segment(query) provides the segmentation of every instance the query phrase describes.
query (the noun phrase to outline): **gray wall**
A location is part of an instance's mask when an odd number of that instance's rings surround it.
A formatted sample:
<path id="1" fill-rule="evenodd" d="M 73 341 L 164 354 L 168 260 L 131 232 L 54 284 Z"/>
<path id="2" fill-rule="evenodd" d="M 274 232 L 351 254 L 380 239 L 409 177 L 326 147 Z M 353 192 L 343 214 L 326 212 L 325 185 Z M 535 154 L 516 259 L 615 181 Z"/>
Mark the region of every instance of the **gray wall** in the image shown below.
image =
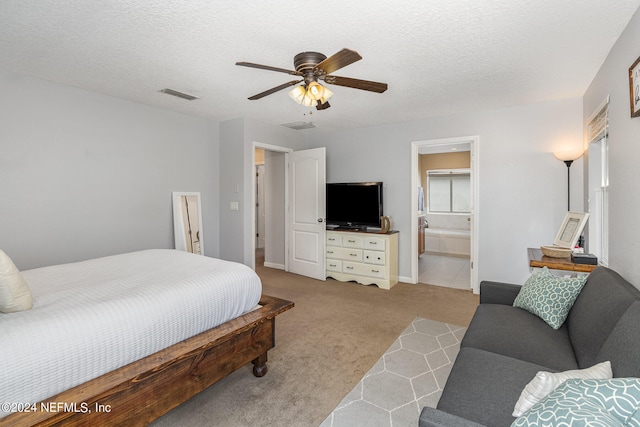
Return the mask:
<path id="1" fill-rule="evenodd" d="M 411 276 L 410 221 L 411 215 L 411 142 L 474 135 L 479 135 L 479 229 L 476 234 L 479 239 L 479 280 L 494 280 L 523 283 L 529 275 L 526 248 L 552 243 L 566 211 L 566 166 L 551 154 L 566 141 L 571 141 L 579 145 L 582 140 L 582 101 L 580 97 L 566 100 L 458 115 L 454 116 L 331 133 L 313 134 L 310 138 L 312 146 L 327 146 L 327 182 L 360 181 L 383 181 L 385 214 L 392 216 L 393 228 L 399 230 L 399 273 L 405 280 Z M 571 168 L 572 180 L 572 208 L 583 206 L 582 193 L 582 166 L 579 162 Z"/>
<path id="2" fill-rule="evenodd" d="M 255 176 L 255 167 L 252 160 L 256 143 L 268 144 L 296 150 L 306 148 L 307 143 L 304 134 L 281 126 L 271 125 L 254 120 L 241 118 L 220 123 L 220 231 L 220 258 L 243 263 L 252 267 L 254 266 L 254 253 L 255 235 L 252 231 L 255 225 L 253 218 L 255 209 L 252 205 Z M 239 211 L 230 211 L 231 201 L 239 201 Z"/>
<path id="3" fill-rule="evenodd" d="M 219 251 L 218 125 L 212 122 L 103 95 L 15 74 L 0 71 L 0 118 L 0 246 L 14 261 L 20 270 L 148 248 L 170 248 L 174 247 L 171 191 L 201 191 L 206 255 L 217 256 Z"/>
<path id="4" fill-rule="evenodd" d="M 286 264 L 285 242 L 286 238 L 285 220 L 286 206 L 286 199 L 285 195 L 286 183 L 285 178 L 286 172 L 285 153 L 271 151 L 265 150 L 265 157 L 264 189 L 265 195 L 265 214 L 266 218 L 265 233 L 265 265 L 283 269 Z"/>
<path id="5" fill-rule="evenodd" d="M 584 96 L 584 120 L 593 112 L 606 97 L 610 94 L 609 115 L 609 139 L 610 199 L 609 210 L 610 214 L 609 265 L 640 289 L 640 268 L 638 262 L 640 258 L 640 225 L 637 214 L 640 210 L 640 135 L 640 118 L 630 118 L 628 69 L 640 55 L 640 10 L 635 13 L 627 27 L 612 49 Z"/>

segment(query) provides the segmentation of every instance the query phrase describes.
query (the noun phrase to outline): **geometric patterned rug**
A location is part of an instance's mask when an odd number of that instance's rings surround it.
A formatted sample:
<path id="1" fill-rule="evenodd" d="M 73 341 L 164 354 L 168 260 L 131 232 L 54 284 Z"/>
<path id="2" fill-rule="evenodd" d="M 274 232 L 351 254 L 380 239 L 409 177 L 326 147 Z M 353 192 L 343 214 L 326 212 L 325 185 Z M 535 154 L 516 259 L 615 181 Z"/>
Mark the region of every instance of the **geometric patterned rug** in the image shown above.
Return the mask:
<path id="1" fill-rule="evenodd" d="M 320 427 L 337 427 L 376 426 L 387 427 L 416 426 L 422 406 L 435 407 L 438 401 L 456 356 L 466 328 L 425 319 L 417 317 L 401 334 L 384 354 L 334 410 L 323 422 Z"/>

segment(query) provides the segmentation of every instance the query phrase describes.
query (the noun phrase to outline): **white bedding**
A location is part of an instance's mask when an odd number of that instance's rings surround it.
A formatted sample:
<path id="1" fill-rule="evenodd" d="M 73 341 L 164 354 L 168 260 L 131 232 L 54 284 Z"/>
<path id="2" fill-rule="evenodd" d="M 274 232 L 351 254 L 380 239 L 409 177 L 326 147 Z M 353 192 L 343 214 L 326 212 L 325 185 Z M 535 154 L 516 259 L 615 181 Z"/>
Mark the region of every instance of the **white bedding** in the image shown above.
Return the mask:
<path id="1" fill-rule="evenodd" d="M 7 415 L 5 403 L 34 403 L 104 374 L 234 318 L 252 309 L 258 304 L 262 289 L 260 280 L 253 270 L 245 265 L 173 250 L 149 250 L 36 269 L 21 272 L 32 291 L 33 306 L 32 310 L 8 314 L 0 313 L 0 404 L 0 418 Z"/>

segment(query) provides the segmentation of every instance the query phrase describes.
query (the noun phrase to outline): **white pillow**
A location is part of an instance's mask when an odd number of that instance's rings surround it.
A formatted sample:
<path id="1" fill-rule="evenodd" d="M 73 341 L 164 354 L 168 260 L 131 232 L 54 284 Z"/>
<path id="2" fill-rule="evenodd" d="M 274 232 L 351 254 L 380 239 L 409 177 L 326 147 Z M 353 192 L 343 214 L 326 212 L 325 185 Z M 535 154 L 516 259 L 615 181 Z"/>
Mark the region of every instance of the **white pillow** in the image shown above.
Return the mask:
<path id="1" fill-rule="evenodd" d="M 32 297 L 31 292 L 26 282 L 13 262 L 1 249 L 0 252 L 0 312 L 8 313 L 31 309 L 32 305 Z"/>
<path id="2" fill-rule="evenodd" d="M 611 379 L 613 375 L 610 362 L 606 361 L 585 369 L 579 370 L 573 370 L 557 373 L 553 373 L 542 371 L 538 372 L 532 381 L 528 383 L 522 392 L 514 408 L 513 417 L 520 417 L 538 402 L 547 396 L 561 384 L 570 379 Z"/>

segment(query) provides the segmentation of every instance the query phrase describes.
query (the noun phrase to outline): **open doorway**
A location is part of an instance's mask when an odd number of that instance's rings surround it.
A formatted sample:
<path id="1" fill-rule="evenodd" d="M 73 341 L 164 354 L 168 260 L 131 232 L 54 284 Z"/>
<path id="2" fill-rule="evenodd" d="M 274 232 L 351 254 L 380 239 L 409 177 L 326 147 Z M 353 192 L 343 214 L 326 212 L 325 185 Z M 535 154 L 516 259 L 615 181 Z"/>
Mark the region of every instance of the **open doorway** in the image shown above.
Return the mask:
<path id="1" fill-rule="evenodd" d="M 287 203 L 286 156 L 290 149 L 262 144 L 256 144 L 254 148 L 254 164 L 255 170 L 254 193 L 254 246 L 255 266 L 262 266 L 286 270 L 287 238 L 286 225 L 287 217 L 286 210 Z"/>
<path id="2" fill-rule="evenodd" d="M 325 214 L 326 160 L 326 149 L 322 147 L 295 151 L 290 148 L 254 142 L 251 154 L 250 173 L 255 172 L 256 148 L 264 149 L 264 181 L 265 233 L 264 266 L 283 270 L 320 280 L 326 280 L 325 256 L 326 233 L 324 220 Z M 247 226 L 245 259 L 250 267 L 256 268 L 256 248 L 257 212 L 255 208 L 257 200 L 257 180 L 254 176 L 250 181 L 252 189 L 250 195 Z"/>
<path id="3" fill-rule="evenodd" d="M 463 137 L 427 141 L 413 142 L 412 147 L 412 248 L 414 256 L 412 260 L 412 283 L 424 283 L 461 289 L 471 289 L 478 293 L 477 274 L 477 239 L 475 235 L 477 228 L 477 153 L 478 137 Z"/>

